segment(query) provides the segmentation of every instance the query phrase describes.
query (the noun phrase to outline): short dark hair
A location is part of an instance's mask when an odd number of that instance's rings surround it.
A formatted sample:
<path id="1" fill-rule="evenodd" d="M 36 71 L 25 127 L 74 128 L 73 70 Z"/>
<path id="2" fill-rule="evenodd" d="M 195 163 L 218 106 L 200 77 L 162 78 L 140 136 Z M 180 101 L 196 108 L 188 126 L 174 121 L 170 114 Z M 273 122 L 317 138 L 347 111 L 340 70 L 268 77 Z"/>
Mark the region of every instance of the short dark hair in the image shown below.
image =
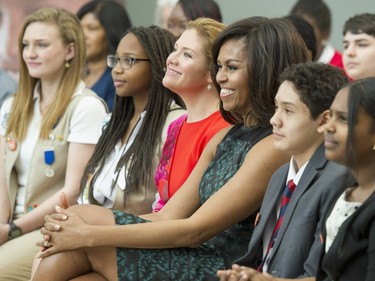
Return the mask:
<path id="1" fill-rule="evenodd" d="M 303 39 L 307 47 L 311 52 L 312 58 L 312 60 L 316 60 L 317 46 L 317 42 L 313 26 L 308 22 L 301 16 L 297 15 L 290 15 L 284 17 L 289 20 L 293 25 L 299 33 Z"/>
<path id="2" fill-rule="evenodd" d="M 343 35 L 344 35 L 348 32 L 350 32 L 354 34 L 365 33 L 367 34 L 375 37 L 375 14 L 365 13 L 361 14 L 359 14 L 352 17 L 347 20 L 344 25 L 343 31 Z"/>
<path id="3" fill-rule="evenodd" d="M 116 2 L 108 0 L 94 0 L 90 1 L 81 7 L 77 13 L 77 17 L 81 20 L 85 15 L 89 13 L 93 13 L 104 28 L 108 44 L 108 54 L 115 54 L 118 44 L 126 30 L 132 26 L 130 19 L 124 7 L 120 4 Z"/>
<path id="4" fill-rule="evenodd" d="M 337 93 L 342 87 L 348 83 L 348 79 L 343 70 L 337 67 L 331 66 L 332 65 L 316 62 L 306 63 L 296 64 L 286 68 L 280 76 L 280 83 L 287 81 L 293 83 L 293 86 L 300 98 L 300 99 L 309 109 L 311 117 L 315 120 L 320 114 L 329 109 Z"/>
<path id="5" fill-rule="evenodd" d="M 290 14 L 295 15 L 305 16 L 311 19 L 314 23 L 321 33 L 325 33 L 330 34 L 331 28 L 331 13 L 329 8 L 325 2 L 321 0 L 298 0 L 292 8 Z"/>
<path id="6" fill-rule="evenodd" d="M 214 43 L 212 48 L 213 60 L 211 75 L 214 85 L 220 93 L 220 86 L 216 80 L 216 76 L 218 69 L 217 60 L 221 46 L 228 40 L 236 40 L 244 42 L 244 52 L 246 56 L 248 77 L 250 111 L 248 114 L 262 126 L 269 126 L 270 119 L 274 113 L 274 99 L 279 86 L 278 77 L 283 70 L 289 65 L 309 61 L 311 56 L 303 40 L 296 30 L 288 20 L 283 18 L 250 17 L 233 23 L 228 26 L 219 34 Z M 220 110 L 225 120 L 233 124 L 243 122 L 236 115 L 223 109 L 223 105 L 221 100 L 220 105 Z"/>
<path id="7" fill-rule="evenodd" d="M 222 17 L 220 9 L 218 4 L 213 0 L 179 0 L 178 2 L 181 6 L 186 16 L 189 20 L 194 20 L 201 17 L 205 17 L 213 19 L 217 21 L 222 22 Z"/>

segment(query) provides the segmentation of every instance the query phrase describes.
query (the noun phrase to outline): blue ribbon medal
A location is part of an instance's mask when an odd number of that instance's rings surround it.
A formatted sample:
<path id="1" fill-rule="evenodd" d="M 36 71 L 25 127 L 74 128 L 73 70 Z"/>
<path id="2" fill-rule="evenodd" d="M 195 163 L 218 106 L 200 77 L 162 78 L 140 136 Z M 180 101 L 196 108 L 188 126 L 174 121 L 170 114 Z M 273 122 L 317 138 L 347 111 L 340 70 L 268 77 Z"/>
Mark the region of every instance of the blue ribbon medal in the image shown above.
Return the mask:
<path id="1" fill-rule="evenodd" d="M 50 178 L 54 176 L 54 171 L 51 166 L 55 160 L 55 157 L 54 148 L 46 148 L 44 152 L 44 161 L 47 166 L 45 173 L 46 176 Z"/>

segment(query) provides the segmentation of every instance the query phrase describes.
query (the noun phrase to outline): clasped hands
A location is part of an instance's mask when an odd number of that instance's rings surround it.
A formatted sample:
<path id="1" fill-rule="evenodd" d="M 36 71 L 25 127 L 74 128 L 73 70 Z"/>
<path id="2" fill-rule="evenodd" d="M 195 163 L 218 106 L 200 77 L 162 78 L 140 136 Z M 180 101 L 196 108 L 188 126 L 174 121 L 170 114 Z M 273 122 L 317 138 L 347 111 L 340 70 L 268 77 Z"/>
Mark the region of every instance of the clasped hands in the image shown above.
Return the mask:
<path id="1" fill-rule="evenodd" d="M 257 271 L 254 269 L 245 266 L 241 266 L 236 264 L 234 264 L 231 269 L 224 270 L 220 270 L 217 272 L 217 276 L 220 277 L 220 281 L 275 281 L 276 279 L 272 276 L 266 273 L 262 273 Z"/>
<path id="2" fill-rule="evenodd" d="M 41 247 L 41 251 L 37 255 L 38 258 L 43 258 L 59 252 L 77 249 L 85 246 L 81 238 L 81 230 L 83 225 L 87 225 L 79 216 L 72 212 L 66 210 L 69 206 L 64 193 L 60 197 L 60 206 L 55 206 L 56 213 L 50 215 L 46 215 L 44 219 L 45 223 L 40 231 L 43 235 L 43 241 L 38 242 L 37 245 Z"/>

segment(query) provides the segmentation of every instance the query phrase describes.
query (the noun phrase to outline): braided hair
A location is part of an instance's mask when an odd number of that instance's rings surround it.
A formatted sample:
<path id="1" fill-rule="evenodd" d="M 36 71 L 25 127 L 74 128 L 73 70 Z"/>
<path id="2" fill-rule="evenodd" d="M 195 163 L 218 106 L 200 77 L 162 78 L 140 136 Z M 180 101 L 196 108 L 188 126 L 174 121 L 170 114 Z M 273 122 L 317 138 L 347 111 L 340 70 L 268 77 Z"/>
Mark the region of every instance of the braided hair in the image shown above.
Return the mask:
<path id="1" fill-rule="evenodd" d="M 150 61 L 151 72 L 152 76 L 147 104 L 145 109 L 146 113 L 139 131 L 132 144 L 126 152 L 121 157 L 117 164 L 116 171 L 119 171 L 125 164 L 128 169 L 126 177 L 126 188 L 124 194 L 124 205 L 126 205 L 127 194 L 148 185 L 153 184 L 153 176 L 154 168 L 152 160 L 156 150 L 161 141 L 162 130 L 168 114 L 172 102 L 176 96 L 173 92 L 163 86 L 162 81 L 164 74 L 165 63 L 168 56 L 173 50 L 175 42 L 175 37 L 169 32 L 155 25 L 148 27 L 131 27 L 124 35 L 131 33 L 136 36 L 147 54 Z M 101 171 L 104 165 L 106 159 L 115 146 L 129 128 L 130 122 L 134 114 L 134 105 L 132 97 L 121 97 L 116 95 L 114 105 L 114 109 L 108 124 L 105 128 L 92 157 L 86 167 L 81 183 L 81 190 L 82 192 L 88 182 L 88 178 L 95 172 L 92 178 L 89 182 L 89 195 L 92 199 L 93 185 L 97 176 Z"/>

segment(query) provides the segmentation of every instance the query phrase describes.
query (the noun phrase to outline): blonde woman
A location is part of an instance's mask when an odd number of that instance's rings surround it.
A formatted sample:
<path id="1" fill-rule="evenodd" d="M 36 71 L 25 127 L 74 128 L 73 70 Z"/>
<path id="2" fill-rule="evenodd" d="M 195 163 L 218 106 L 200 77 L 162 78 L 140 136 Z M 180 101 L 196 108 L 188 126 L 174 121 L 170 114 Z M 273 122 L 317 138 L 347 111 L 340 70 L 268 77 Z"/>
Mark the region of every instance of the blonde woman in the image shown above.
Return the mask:
<path id="1" fill-rule="evenodd" d="M 106 113 L 105 105 L 94 93 L 87 89 L 81 79 L 82 70 L 85 54 L 84 37 L 79 20 L 71 13 L 61 9 L 51 8 L 43 8 L 26 17 L 19 36 L 20 78 L 18 92 L 5 101 L 0 111 L 0 132 L 1 138 L 0 157 L 5 160 L 0 162 L 0 253 L 0 280 L 29 280 L 32 261 L 39 248 L 35 244 L 40 238 L 39 228 L 43 225 L 44 216 L 52 212 L 54 207 L 59 201 L 59 195 L 62 190 L 67 196 L 69 202 L 75 202 L 79 194 L 79 184 L 85 166 L 93 151 L 100 134 L 101 125 Z"/>

